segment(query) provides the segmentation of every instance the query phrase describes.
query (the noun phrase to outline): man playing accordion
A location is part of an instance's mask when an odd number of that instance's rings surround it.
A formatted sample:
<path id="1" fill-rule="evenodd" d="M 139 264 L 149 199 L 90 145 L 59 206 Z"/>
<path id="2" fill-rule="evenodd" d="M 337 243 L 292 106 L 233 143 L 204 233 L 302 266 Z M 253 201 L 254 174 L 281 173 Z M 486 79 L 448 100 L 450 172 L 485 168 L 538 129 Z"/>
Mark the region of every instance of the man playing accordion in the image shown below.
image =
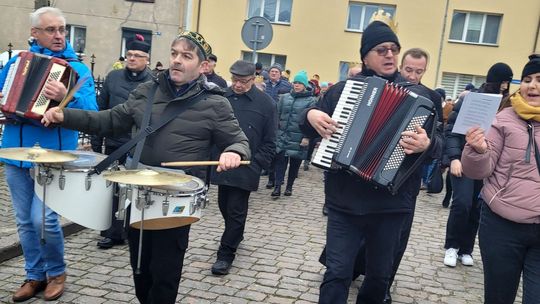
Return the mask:
<path id="1" fill-rule="evenodd" d="M 326 247 L 326 271 L 320 289 L 319 303 L 346 303 L 353 274 L 352 270 L 358 253 L 365 247 L 365 277 L 359 291 L 356 303 L 384 303 L 386 294 L 391 282 L 396 253 L 399 246 L 403 226 L 414 211 L 416 199 L 420 185 L 420 167 L 403 183 L 395 195 L 381 187 L 377 187 L 342 169 L 329 171 L 326 179 L 325 192 L 328 208 L 327 240 Z M 360 52 L 363 65 L 362 72 L 355 79 L 362 80 L 370 76 L 377 76 L 394 83 L 406 85 L 408 89 L 424 96 L 429 96 L 418 87 L 407 83 L 405 79 L 398 74 L 397 67 L 400 44 L 396 35 L 388 25 L 379 21 L 374 21 L 363 32 Z M 330 88 L 316 107 L 305 112 L 305 120 L 302 126 L 304 132 L 314 137 L 318 134 L 327 139 L 339 126 L 331 117 L 345 86 L 345 82 L 340 82 Z M 442 139 L 439 134 L 429 136 L 425 129 L 417 126 L 415 131 L 403 131 L 399 144 L 407 155 L 425 152 L 429 154 L 437 153 L 441 147 Z"/>

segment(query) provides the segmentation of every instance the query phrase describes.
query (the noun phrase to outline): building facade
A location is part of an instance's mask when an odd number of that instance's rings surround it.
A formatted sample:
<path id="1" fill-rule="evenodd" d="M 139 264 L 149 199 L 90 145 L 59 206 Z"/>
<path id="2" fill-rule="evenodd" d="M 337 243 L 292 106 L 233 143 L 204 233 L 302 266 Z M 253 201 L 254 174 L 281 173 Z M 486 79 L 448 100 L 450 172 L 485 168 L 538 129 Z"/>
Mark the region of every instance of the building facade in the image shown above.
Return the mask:
<path id="1" fill-rule="evenodd" d="M 0 5 L 0 53 L 7 50 L 9 42 L 14 50 L 23 50 L 28 48 L 27 40 L 30 32 L 29 14 L 34 11 L 37 6 L 49 5 L 61 9 L 65 14 L 67 21 L 67 38 L 89 67 L 93 65 L 95 78 L 104 76 L 110 71 L 113 63 L 125 53 L 126 40 L 131 39 L 136 33 L 144 36 L 145 40 L 152 45 L 149 65 L 153 68 L 158 60 L 168 67 L 170 44 L 174 38 L 184 27 L 184 14 L 187 2 L 183 0 L 98 0 L 94 1 L 78 0 L 35 1 L 27 0 L 1 0 Z"/>
<path id="2" fill-rule="evenodd" d="M 397 31 L 403 50 L 414 47 L 421 47 L 430 54 L 429 66 L 422 82 L 431 87 L 444 87 L 451 97 L 455 97 L 467 83 L 481 84 L 490 66 L 499 61 L 507 62 L 513 69 L 517 80 L 529 54 L 540 51 L 539 23 L 540 19 L 540 0 L 524 0 L 517 2 L 498 0 L 380 0 L 376 1 L 314 0 L 190 0 L 187 26 L 202 33 L 210 43 L 219 59 L 216 71 L 228 78 L 228 68 L 237 58 L 252 60 L 252 51 L 242 42 L 241 31 L 244 21 L 253 16 L 263 16 L 271 22 L 273 30 L 273 38 L 269 46 L 258 52 L 256 59 L 267 67 L 276 62 L 283 64 L 294 73 L 302 69 L 307 70 L 309 75 L 319 74 L 322 81 L 334 82 L 343 77 L 349 65 L 359 63 L 359 50 L 362 33 L 373 12 L 382 9 L 391 14 L 397 24 Z"/>

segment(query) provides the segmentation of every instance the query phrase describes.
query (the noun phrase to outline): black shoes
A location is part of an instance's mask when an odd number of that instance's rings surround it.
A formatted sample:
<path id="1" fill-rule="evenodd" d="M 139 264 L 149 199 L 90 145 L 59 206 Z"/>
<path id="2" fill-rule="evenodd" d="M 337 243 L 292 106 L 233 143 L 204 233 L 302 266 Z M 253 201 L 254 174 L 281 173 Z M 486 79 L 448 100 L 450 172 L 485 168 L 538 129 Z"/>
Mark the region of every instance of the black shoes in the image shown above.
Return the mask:
<path id="1" fill-rule="evenodd" d="M 227 275 L 232 265 L 233 264 L 226 261 L 221 260 L 217 260 L 213 265 L 211 269 L 212 274 L 217 275 Z"/>
<path id="2" fill-rule="evenodd" d="M 284 196 L 291 196 L 292 194 L 292 187 L 290 187 L 288 186 L 284 192 Z"/>
<path id="3" fill-rule="evenodd" d="M 101 240 L 97 242 L 97 246 L 102 249 L 107 249 L 111 248 L 116 245 L 122 245 L 126 243 L 124 242 L 126 241 L 122 240 L 107 238 L 106 237 Z"/>
<path id="4" fill-rule="evenodd" d="M 276 198 L 280 196 L 281 194 L 281 185 L 276 185 L 274 188 L 273 193 L 272 191 L 271 196 Z"/>
<path id="5" fill-rule="evenodd" d="M 270 189 L 274 187 L 275 185 L 274 181 L 273 180 L 269 180 L 267 184 L 266 185 L 266 189 Z"/>
<path id="6" fill-rule="evenodd" d="M 303 164 L 303 170 L 305 171 L 309 171 L 309 166 L 310 162 L 308 161 L 304 161 Z"/>

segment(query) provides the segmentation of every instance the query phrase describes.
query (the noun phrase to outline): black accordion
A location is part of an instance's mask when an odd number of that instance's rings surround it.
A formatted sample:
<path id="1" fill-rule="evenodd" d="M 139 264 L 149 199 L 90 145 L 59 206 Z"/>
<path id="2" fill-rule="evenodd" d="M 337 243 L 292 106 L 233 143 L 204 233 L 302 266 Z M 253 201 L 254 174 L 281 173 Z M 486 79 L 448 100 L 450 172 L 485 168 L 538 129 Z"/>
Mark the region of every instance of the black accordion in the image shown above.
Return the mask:
<path id="1" fill-rule="evenodd" d="M 5 116 L 9 119 L 27 118 L 36 121 L 40 121 L 44 113 L 51 107 L 58 105 L 58 102 L 48 99 L 43 95 L 44 85 L 51 80 L 56 80 L 61 82 L 69 89 L 75 82 L 77 74 L 71 67 L 68 62 L 62 59 L 26 51 L 20 52 L 17 59 L 10 67 L 2 91 L 3 97 L 1 101 L 1 110 Z"/>
<path id="2" fill-rule="evenodd" d="M 333 114 L 331 118 L 339 123 L 338 129 L 330 138 L 322 140 L 318 149 L 313 158 L 312 163 L 317 166 L 324 169 L 336 169 L 343 168 L 357 175 L 361 178 L 377 186 L 383 187 L 395 194 L 403 183 L 422 163 L 426 152 L 407 155 L 399 144 L 402 131 L 415 131 L 415 126 L 420 126 L 426 130 L 430 138 L 433 134 L 435 125 L 435 110 L 432 101 L 416 94 L 398 85 L 390 83 L 379 77 L 368 77 L 364 80 L 347 80 Z"/>

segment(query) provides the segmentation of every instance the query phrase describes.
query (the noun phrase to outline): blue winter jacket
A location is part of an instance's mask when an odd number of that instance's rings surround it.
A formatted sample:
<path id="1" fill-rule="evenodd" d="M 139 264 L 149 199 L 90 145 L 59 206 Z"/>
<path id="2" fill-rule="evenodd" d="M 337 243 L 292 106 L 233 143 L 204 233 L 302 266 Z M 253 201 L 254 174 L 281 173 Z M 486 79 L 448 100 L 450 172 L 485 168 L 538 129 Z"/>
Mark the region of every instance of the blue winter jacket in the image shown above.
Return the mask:
<path id="1" fill-rule="evenodd" d="M 2 148 L 17 147 L 30 147 L 37 143 L 44 148 L 59 150 L 76 150 L 78 143 L 78 132 L 58 127 L 48 128 L 31 123 L 26 123 L 23 122 L 14 124 L 5 124 L 2 139 Z M 66 47 L 63 51 L 55 52 L 39 46 L 35 41 L 28 50 L 33 52 L 61 58 L 68 61 L 70 65 L 78 74 L 79 79 L 89 76 L 85 83 L 74 96 L 73 100 L 66 107 L 97 111 L 97 107 L 94 83 L 90 70 L 83 63 L 79 61 L 71 45 L 66 42 Z M 0 90 L 3 88 L 10 65 L 14 63 L 17 57 L 15 55 L 6 65 L 0 75 Z M 32 166 L 32 163 L 4 159 L 0 159 L 4 163 L 27 168 Z"/>

